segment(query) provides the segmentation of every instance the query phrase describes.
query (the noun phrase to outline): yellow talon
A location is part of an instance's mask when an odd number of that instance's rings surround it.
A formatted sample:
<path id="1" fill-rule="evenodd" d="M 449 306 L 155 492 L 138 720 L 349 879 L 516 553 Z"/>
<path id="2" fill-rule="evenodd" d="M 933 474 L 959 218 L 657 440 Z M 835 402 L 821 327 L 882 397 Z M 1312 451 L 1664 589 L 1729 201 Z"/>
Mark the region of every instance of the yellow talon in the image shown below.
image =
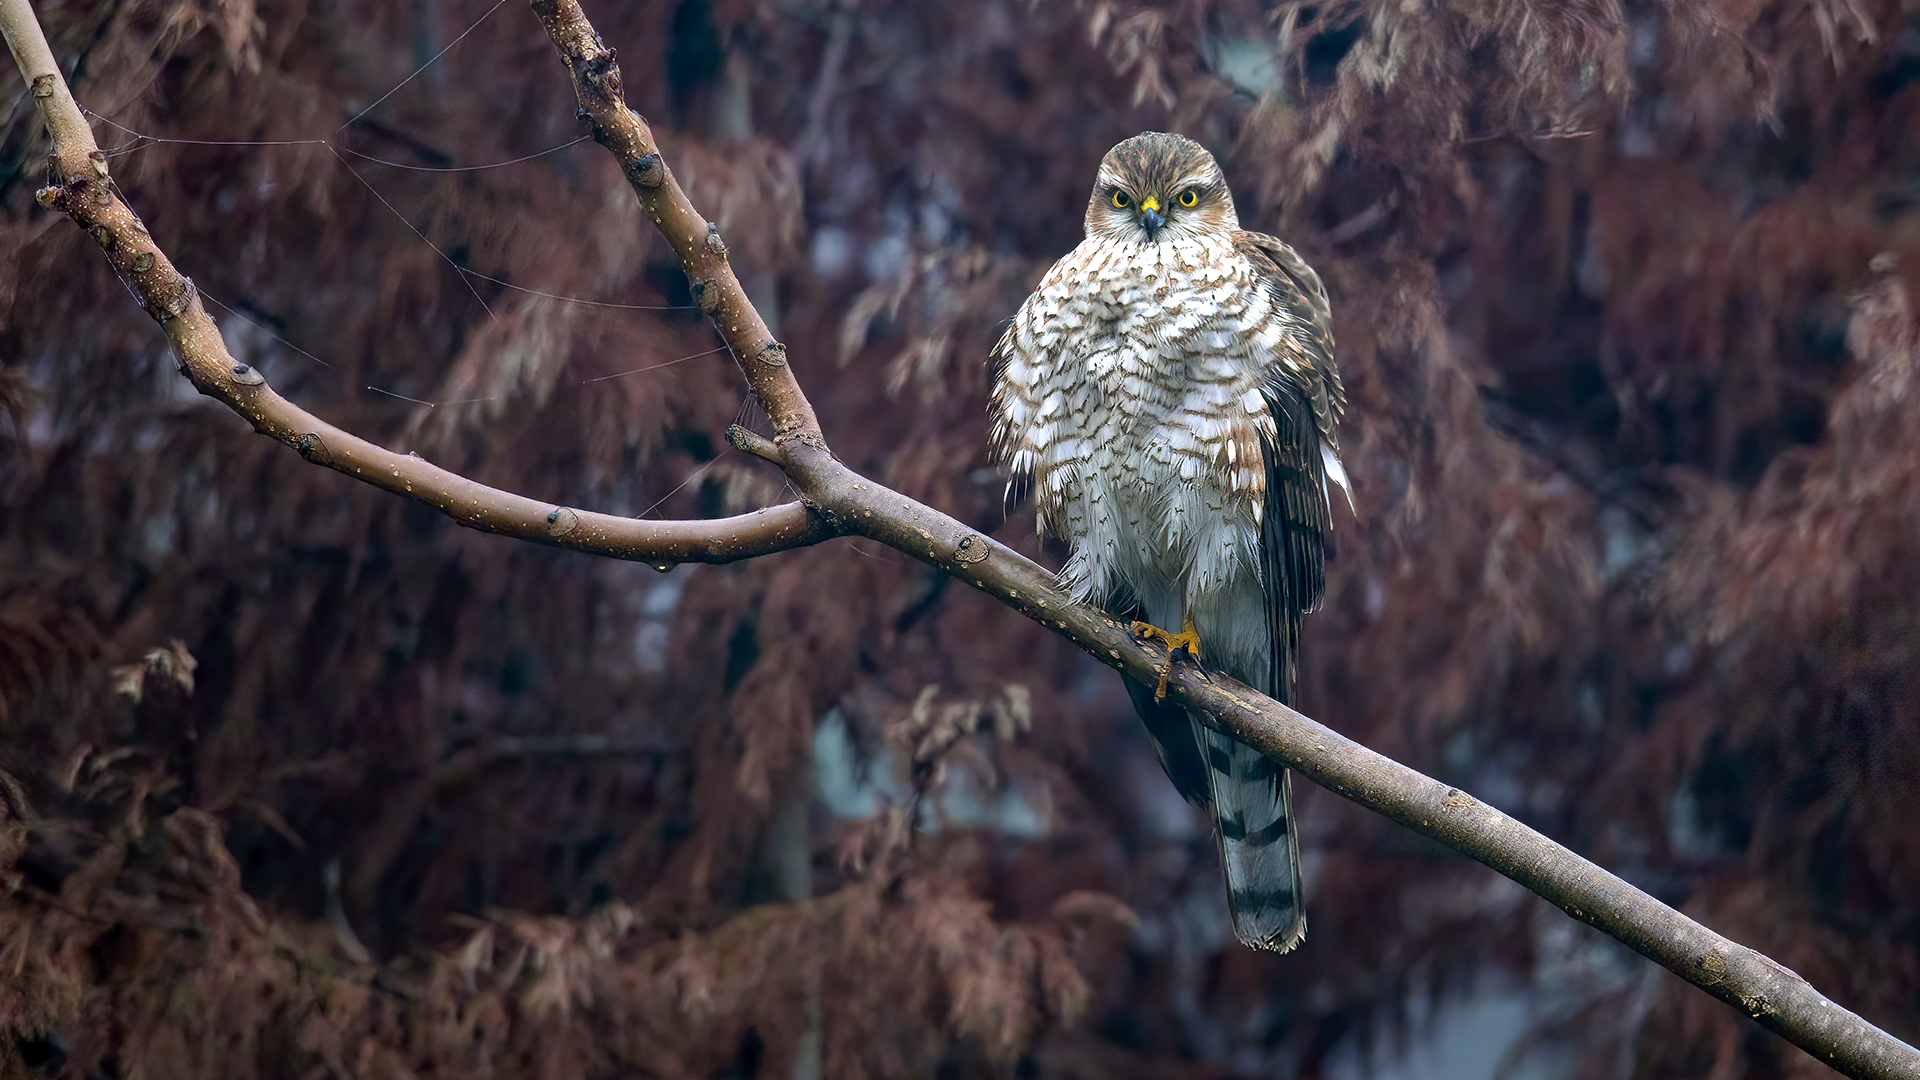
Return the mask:
<path id="1" fill-rule="evenodd" d="M 1132 632 L 1141 638 L 1162 641 L 1168 647 L 1168 659 L 1160 674 L 1160 679 L 1156 692 L 1156 700 L 1162 700 L 1167 696 L 1174 657 L 1177 652 L 1184 649 L 1196 663 L 1201 659 L 1201 643 L 1191 615 L 1187 613 L 1183 617 L 1183 630 L 1179 633 L 1170 632 L 1143 621 L 1134 621 L 1131 625 Z"/>

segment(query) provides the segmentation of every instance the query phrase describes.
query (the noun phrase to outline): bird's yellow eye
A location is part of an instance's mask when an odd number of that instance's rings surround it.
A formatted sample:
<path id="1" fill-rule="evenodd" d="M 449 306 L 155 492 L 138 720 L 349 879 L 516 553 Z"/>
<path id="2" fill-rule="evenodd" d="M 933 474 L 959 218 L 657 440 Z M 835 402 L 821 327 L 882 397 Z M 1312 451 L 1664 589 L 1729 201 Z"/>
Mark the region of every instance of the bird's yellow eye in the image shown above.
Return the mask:
<path id="1" fill-rule="evenodd" d="M 1131 204 L 1131 200 L 1127 193 L 1120 189 L 1116 189 L 1112 192 L 1111 199 L 1112 205 L 1117 209 L 1127 209 Z"/>
<path id="2" fill-rule="evenodd" d="M 1198 194 L 1196 189 L 1189 188 L 1181 192 L 1178 197 L 1178 201 L 1181 206 L 1190 208 L 1196 205 L 1198 201 Z"/>

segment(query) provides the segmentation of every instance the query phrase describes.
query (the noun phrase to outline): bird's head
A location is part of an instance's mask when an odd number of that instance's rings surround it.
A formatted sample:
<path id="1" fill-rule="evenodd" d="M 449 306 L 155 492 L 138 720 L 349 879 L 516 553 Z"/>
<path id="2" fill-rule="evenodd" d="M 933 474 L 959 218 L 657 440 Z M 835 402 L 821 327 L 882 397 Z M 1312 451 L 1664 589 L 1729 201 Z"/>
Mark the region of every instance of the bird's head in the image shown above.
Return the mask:
<path id="1" fill-rule="evenodd" d="M 1180 135 L 1153 132 L 1137 135 L 1114 146 L 1103 159 L 1087 210 L 1087 235 L 1145 244 L 1231 232 L 1240 228 L 1230 192 L 1214 157 L 1199 144 Z"/>

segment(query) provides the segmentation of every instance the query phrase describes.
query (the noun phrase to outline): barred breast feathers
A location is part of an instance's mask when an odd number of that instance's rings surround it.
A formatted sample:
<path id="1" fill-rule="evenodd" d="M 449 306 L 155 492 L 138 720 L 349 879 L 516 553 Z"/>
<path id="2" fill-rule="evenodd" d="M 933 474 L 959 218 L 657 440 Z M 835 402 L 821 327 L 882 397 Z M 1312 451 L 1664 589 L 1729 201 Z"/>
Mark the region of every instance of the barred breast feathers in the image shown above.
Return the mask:
<path id="1" fill-rule="evenodd" d="M 1297 319 L 1271 290 L 1261 287 L 1255 265 L 1237 252 L 1230 235 L 1147 246 L 1090 237 L 1054 266 L 1019 311 L 995 350 L 994 441 L 999 460 L 1032 480 L 1040 528 L 1077 544 L 1063 578 L 1084 596 L 1098 596 L 1115 578 L 1189 577 L 1199 589 L 1258 572 L 1257 531 L 1264 510 L 1267 478 L 1261 448 L 1277 436 L 1263 393 L 1277 378 L 1292 381 L 1317 374 L 1294 340 Z M 1179 565 L 1119 566 L 1145 538 Z"/>

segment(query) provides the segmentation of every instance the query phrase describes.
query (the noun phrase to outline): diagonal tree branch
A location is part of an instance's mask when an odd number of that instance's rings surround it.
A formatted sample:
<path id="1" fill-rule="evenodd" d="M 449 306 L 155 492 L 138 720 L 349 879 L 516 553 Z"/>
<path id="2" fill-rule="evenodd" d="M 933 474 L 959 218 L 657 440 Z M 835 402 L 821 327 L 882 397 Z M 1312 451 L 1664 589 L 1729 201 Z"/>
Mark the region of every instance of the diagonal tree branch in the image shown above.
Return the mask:
<path id="1" fill-rule="evenodd" d="M 384 450 L 312 417 L 273 393 L 259 373 L 233 362 L 190 282 L 176 272 L 131 210 L 111 193 L 105 160 L 64 83 L 25 0 L 0 0 L 0 24 L 53 138 L 49 185 L 38 193 L 43 205 L 64 211 L 99 241 L 111 263 L 166 332 L 192 384 L 312 461 L 435 506 L 469 527 L 610 556 L 658 563 L 735 560 L 844 535 L 868 536 L 954 575 L 1066 637 L 1098 659 L 1142 681 L 1156 678 L 1167 653 L 1141 643 L 1107 614 L 1067 597 L 1045 569 L 951 518 L 857 474 L 836 461 L 784 355 L 737 283 L 718 229 L 700 218 L 661 157 L 648 125 L 624 103 L 616 57 L 598 38 L 575 0 L 531 0 L 573 78 L 583 118 L 619 163 L 651 218 L 682 261 L 697 301 L 723 335 L 776 429 L 772 442 L 737 427 L 728 432 L 731 443 L 784 469 L 802 501 L 720 521 L 636 521 L 546 504 L 486 487 L 413 457 Z M 1178 666 L 1171 692 L 1195 714 L 1340 794 L 1488 865 L 1743 1012 L 1849 1077 L 1920 1079 L 1920 1052 L 1827 999 L 1791 970 L 1710 930 L 1474 797 L 1407 768 L 1230 679 Z"/>
<path id="2" fill-rule="evenodd" d="M 665 565 L 681 562 L 727 562 L 819 542 L 837 534 L 825 519 L 798 501 L 729 518 L 698 521 L 654 521 L 606 515 L 543 502 L 492 488 L 434 465 L 416 455 L 387 450 L 317 418 L 274 392 L 261 372 L 232 358 L 191 280 L 179 273 L 135 212 L 114 193 L 107 162 L 59 70 L 26 0 L 8 0 L 0 6 L 0 27 L 52 136 L 48 185 L 36 193 L 41 205 L 66 213 L 99 243 L 111 265 L 167 335 L 184 374 L 196 389 L 240 414 L 259 432 L 295 448 L 304 458 L 384 489 L 428 503 L 468 528 L 595 554 Z"/>

